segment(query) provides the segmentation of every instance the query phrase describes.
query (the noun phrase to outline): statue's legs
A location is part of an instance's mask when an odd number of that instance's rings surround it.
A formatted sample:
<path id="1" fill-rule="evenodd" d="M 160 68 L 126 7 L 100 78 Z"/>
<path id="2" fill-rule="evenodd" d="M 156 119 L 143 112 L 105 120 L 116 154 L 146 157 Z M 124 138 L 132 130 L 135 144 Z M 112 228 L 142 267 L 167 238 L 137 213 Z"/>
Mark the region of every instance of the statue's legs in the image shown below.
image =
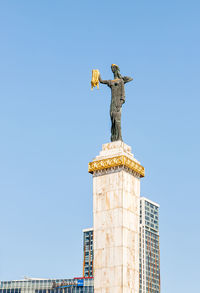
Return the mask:
<path id="1" fill-rule="evenodd" d="M 121 140 L 122 142 L 121 127 L 121 108 L 120 111 L 115 112 L 111 112 L 110 114 L 111 118 L 111 124 L 112 122 L 111 129 L 111 140 L 112 142 L 115 141 Z"/>

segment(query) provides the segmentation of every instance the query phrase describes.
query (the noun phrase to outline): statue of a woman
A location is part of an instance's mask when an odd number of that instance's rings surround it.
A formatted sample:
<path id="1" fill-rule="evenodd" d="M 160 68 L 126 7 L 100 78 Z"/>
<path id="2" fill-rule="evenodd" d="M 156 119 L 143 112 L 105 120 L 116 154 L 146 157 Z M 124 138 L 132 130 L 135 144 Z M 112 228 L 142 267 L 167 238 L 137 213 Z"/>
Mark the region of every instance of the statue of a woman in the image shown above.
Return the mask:
<path id="1" fill-rule="evenodd" d="M 114 75 L 114 79 L 112 80 L 102 80 L 100 75 L 99 74 L 99 79 L 100 83 L 108 85 L 111 89 L 111 97 L 110 114 L 112 126 L 111 127 L 111 142 L 121 140 L 122 142 L 121 127 L 121 108 L 123 104 L 125 101 L 125 89 L 124 84 L 133 80 L 133 78 L 125 76 L 124 77 L 120 74 L 120 70 L 118 66 L 112 63 L 111 68 L 111 69 Z"/>

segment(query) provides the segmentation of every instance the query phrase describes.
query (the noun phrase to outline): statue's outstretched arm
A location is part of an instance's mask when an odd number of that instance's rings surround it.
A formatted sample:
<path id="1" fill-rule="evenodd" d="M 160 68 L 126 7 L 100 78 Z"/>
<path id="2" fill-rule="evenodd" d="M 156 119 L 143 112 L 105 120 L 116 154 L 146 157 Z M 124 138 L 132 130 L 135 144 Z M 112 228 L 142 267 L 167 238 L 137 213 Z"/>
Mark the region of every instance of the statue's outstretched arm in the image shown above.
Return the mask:
<path id="1" fill-rule="evenodd" d="M 100 74 L 99 77 L 99 82 L 103 84 L 108 84 L 106 85 L 110 86 L 110 80 L 102 80 Z"/>
<path id="2" fill-rule="evenodd" d="M 125 83 L 129 82 L 133 80 L 133 78 L 126 76 L 123 77 L 124 83 Z"/>

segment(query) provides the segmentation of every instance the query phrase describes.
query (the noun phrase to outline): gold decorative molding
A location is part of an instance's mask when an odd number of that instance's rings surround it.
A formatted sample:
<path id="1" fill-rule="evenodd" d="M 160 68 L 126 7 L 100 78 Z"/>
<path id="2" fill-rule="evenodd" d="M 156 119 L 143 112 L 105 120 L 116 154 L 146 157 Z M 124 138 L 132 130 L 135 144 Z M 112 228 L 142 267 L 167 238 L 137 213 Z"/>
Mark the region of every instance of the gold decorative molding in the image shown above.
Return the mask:
<path id="1" fill-rule="evenodd" d="M 121 155 L 121 156 L 114 157 L 106 159 L 90 162 L 88 166 L 88 172 L 92 174 L 96 171 L 112 168 L 112 167 L 125 166 L 140 175 L 140 177 L 144 177 L 145 175 L 145 170 L 143 166 L 142 166 L 138 163 L 132 160 L 126 156 L 125 155 Z"/>

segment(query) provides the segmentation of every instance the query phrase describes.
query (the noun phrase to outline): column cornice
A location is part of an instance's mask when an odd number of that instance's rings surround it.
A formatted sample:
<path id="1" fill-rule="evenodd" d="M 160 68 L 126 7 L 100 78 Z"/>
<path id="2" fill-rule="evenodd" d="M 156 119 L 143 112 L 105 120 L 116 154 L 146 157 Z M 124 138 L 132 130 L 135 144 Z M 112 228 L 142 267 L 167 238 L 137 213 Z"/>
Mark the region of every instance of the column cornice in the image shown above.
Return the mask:
<path id="1" fill-rule="evenodd" d="M 124 166 L 137 173 L 140 177 L 141 178 L 145 176 L 145 170 L 143 166 L 133 160 L 132 160 L 128 157 L 124 155 L 119 155 L 121 156 L 117 156 L 104 159 L 100 160 L 94 160 L 94 161 L 89 163 L 88 166 L 88 172 L 92 174 L 96 171 L 104 170 L 107 169 L 120 166 Z"/>

